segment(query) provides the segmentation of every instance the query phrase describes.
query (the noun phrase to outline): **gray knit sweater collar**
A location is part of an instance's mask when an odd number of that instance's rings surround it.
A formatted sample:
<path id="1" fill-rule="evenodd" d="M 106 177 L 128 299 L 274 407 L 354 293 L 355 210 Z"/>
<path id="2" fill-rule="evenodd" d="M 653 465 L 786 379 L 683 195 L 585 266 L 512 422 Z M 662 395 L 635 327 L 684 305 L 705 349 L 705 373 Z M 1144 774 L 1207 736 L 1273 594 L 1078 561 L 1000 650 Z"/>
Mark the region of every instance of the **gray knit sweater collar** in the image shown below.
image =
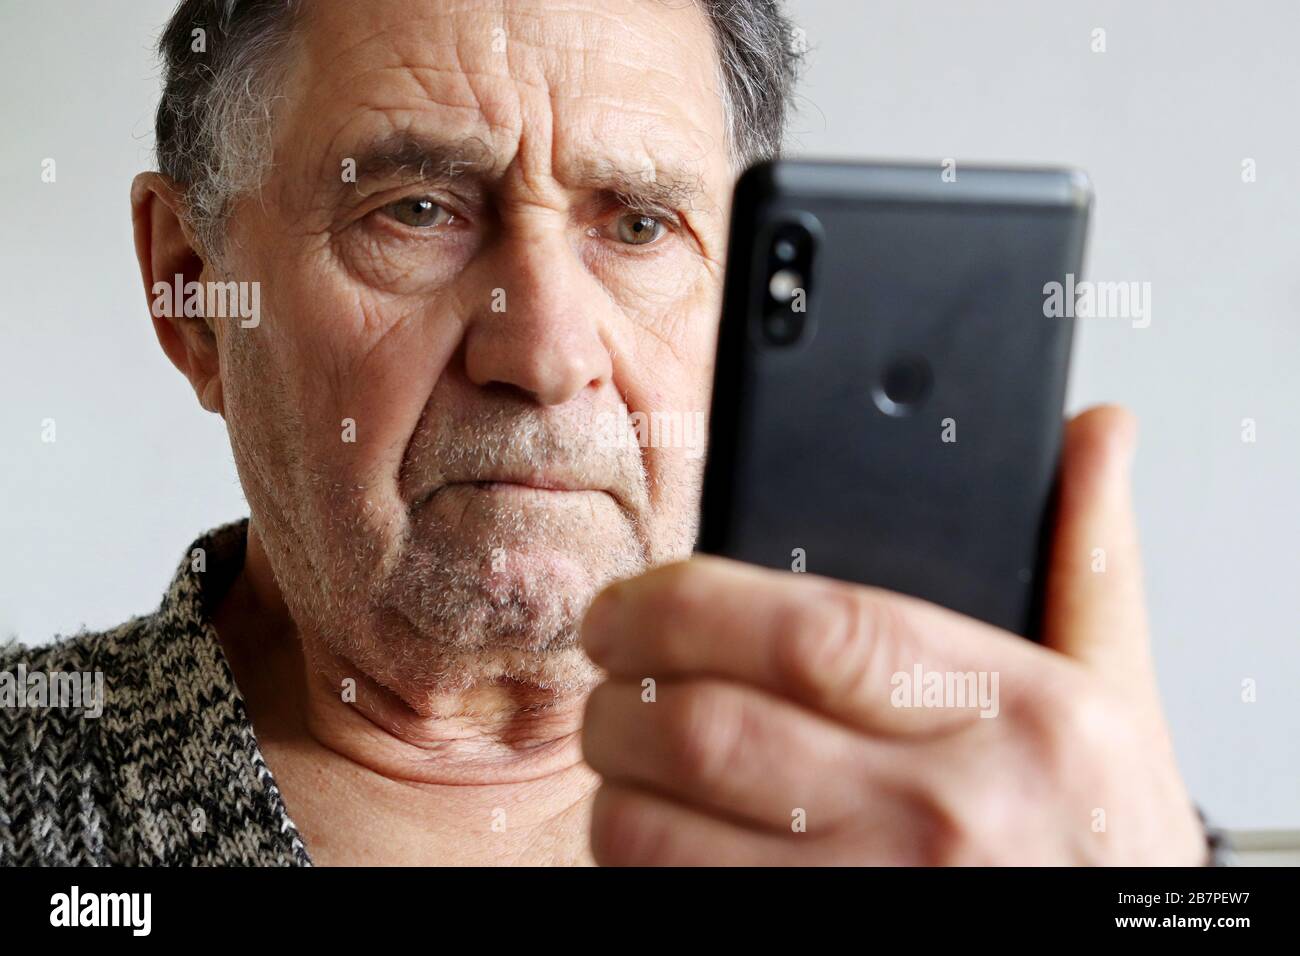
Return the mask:
<path id="1" fill-rule="evenodd" d="M 309 865 L 311 861 L 264 760 L 211 619 L 211 611 L 243 565 L 247 520 L 221 527 L 197 539 L 187 550 L 158 610 L 105 632 L 83 634 L 39 649 L 12 647 L 0 650 L 0 673 L 103 673 L 103 714 L 95 719 L 84 706 L 0 707 L 0 865 Z"/>

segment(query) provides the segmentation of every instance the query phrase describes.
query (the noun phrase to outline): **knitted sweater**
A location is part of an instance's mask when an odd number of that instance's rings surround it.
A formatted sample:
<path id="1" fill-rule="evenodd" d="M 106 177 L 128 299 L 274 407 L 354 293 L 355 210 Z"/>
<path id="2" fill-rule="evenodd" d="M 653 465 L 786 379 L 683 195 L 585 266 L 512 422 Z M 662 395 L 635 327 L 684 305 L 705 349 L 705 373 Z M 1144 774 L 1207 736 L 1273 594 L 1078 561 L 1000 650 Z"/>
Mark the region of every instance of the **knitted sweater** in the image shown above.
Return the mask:
<path id="1" fill-rule="evenodd" d="M 310 865 L 310 859 L 263 758 L 210 617 L 213 606 L 242 567 L 248 522 L 241 521 L 202 535 L 187 552 L 158 610 L 101 633 L 84 633 L 44 648 L 0 647 L 0 865 Z M 52 687 L 78 671 L 88 693 L 56 699 L 34 688 Z M 88 689 L 102 686 L 102 699 Z"/>

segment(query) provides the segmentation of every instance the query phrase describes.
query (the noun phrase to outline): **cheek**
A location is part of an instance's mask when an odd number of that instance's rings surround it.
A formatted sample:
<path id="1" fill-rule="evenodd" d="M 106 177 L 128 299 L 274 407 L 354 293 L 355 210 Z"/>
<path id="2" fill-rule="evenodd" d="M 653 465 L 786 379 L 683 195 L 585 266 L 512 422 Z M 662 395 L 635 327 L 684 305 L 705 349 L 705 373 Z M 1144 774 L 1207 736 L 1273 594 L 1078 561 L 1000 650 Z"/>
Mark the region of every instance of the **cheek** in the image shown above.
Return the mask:
<path id="1" fill-rule="evenodd" d="M 450 295 L 443 293 L 425 298 L 397 296 L 357 287 L 348 281 L 317 276 L 299 284 L 283 307 L 292 310 L 276 330 L 276 351 L 282 379 L 302 417 L 304 465 L 337 481 L 394 491 L 403 455 L 433 389 L 454 354 L 462 330 Z"/>
<path id="2" fill-rule="evenodd" d="M 717 331 L 720 291 L 714 278 L 706 272 L 678 296 L 655 303 L 658 307 L 636 317 L 633 348 L 615 358 L 615 379 L 642 444 L 642 459 L 650 481 L 652 499 L 675 513 L 695 508 L 694 497 L 703 465 Z"/>
<path id="3" fill-rule="evenodd" d="M 708 264 L 679 241 L 674 240 L 672 246 L 659 253 L 642 254 L 609 252 L 597 246 L 586 251 L 584 264 L 632 326 L 647 331 L 666 342 L 675 350 L 688 349 L 703 325 L 716 321 L 715 301 L 720 288 Z"/>
<path id="4" fill-rule="evenodd" d="M 689 269 L 679 266 L 670 280 L 656 287 L 647 283 L 634 295 L 629 295 L 622 301 L 635 346 L 616 363 L 617 384 L 631 403 L 635 397 L 638 408 L 676 410 L 707 408 L 716 345 L 721 297 L 721 279 L 696 258 Z"/>

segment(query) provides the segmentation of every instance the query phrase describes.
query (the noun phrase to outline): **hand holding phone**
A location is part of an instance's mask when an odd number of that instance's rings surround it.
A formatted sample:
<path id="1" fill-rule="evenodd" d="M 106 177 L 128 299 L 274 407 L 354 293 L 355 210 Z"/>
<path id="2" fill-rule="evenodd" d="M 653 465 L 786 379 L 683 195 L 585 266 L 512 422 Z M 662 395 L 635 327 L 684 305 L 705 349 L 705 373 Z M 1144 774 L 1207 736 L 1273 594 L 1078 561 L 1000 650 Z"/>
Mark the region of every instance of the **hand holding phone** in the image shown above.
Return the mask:
<path id="1" fill-rule="evenodd" d="M 1133 438 L 1132 418 L 1116 408 L 1087 411 L 1061 432 L 1061 405 L 1071 328 L 1042 314 L 1042 284 L 1079 267 L 1087 200 L 1081 181 L 1067 172 L 960 172 L 962 189 L 947 191 L 937 169 L 783 164 L 752 171 L 737 190 L 707 469 L 703 548 L 750 563 L 695 558 L 615 584 L 595 600 L 584 625 L 584 646 L 609 677 L 589 698 L 583 730 L 583 756 L 605 780 L 592 811 L 591 842 L 598 863 L 623 865 L 1198 864 L 1207 854 L 1201 827 L 1179 776 L 1160 710 L 1148 649 L 1127 465 Z M 1050 549 L 1046 541 L 1060 447 L 1060 517 Z M 1121 573 L 1093 574 L 1088 555 L 1100 545 Z M 1045 607 L 1040 647 L 1006 632 L 1038 636 L 1038 603 Z M 954 419 L 956 442 L 943 441 L 944 417 Z"/>

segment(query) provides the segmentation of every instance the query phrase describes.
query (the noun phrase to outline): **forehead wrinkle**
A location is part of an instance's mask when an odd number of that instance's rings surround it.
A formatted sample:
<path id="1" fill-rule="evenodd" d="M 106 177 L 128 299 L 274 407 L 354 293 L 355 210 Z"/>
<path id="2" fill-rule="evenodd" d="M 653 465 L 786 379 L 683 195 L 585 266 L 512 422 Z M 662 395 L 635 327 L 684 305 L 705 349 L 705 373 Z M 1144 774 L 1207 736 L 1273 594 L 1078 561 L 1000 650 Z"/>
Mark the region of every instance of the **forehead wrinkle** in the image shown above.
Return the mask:
<path id="1" fill-rule="evenodd" d="M 712 34 L 707 19 L 694 0 L 682 0 L 681 4 L 664 3 L 663 0 L 636 0 L 622 5 L 624 13 L 578 3 L 486 4 L 481 1 L 439 4 L 438 14 L 404 15 L 398 24 L 378 26 L 387 4 L 348 6 L 346 26 L 331 21 L 328 6 L 311 6 L 312 16 L 307 31 L 314 75 L 313 87 L 347 85 L 355 90 L 355 77 L 342 68 L 347 57 L 366 63 L 361 75 L 374 69 L 370 65 L 376 59 L 391 61 L 385 67 L 413 72 L 422 69 L 439 70 L 462 78 L 476 72 L 507 76 L 526 63 L 540 70 L 552 82 L 546 85 L 562 88 L 571 76 L 580 80 L 589 74 L 584 68 L 575 73 L 570 57 L 609 63 L 615 70 L 627 72 L 628 63 L 611 51 L 632 39 L 638 55 L 632 64 L 642 85 L 647 74 L 654 73 L 681 85 L 683 74 L 698 72 L 690 67 L 703 66 L 702 79 L 711 84 L 716 78 L 711 66 L 715 56 L 713 42 L 702 43 L 708 64 L 694 55 L 683 62 L 674 62 L 672 68 L 659 65 L 665 58 L 672 61 L 684 61 L 680 51 L 690 43 L 692 32 L 702 41 Z M 506 30 L 506 53 L 489 52 L 497 27 Z M 526 59 L 513 55 L 516 48 L 527 47 L 537 54 Z M 470 61 L 484 61 L 495 68 L 475 72 Z M 484 29 L 484 6 L 490 6 L 491 31 Z M 347 33 L 370 28 L 360 39 L 349 39 Z M 429 63 L 430 54 L 446 50 L 439 62 Z M 530 82 L 528 77 L 512 76 L 516 82 Z M 330 50 L 331 43 L 342 43 L 340 50 Z M 630 22 L 627 13 L 641 13 Z M 377 52 L 365 48 L 379 44 Z"/>
<path id="2" fill-rule="evenodd" d="M 487 150 L 502 168 L 489 167 L 481 156 L 478 169 L 459 167 L 454 157 L 420 157 L 413 151 L 387 156 L 390 171 L 403 171 L 423 176 L 477 171 L 496 179 L 515 164 L 529 190 L 552 195 L 557 184 L 573 189 L 602 188 L 623 200 L 695 211 L 704 199 L 713 207 L 704 172 L 683 168 L 684 157 L 661 156 L 645 141 L 667 136 L 679 142 L 670 151 L 693 139 L 702 164 L 716 136 L 701 126 L 697 98 L 672 97 L 670 84 L 687 85 L 686 77 L 658 65 L 659 58 L 653 55 L 636 60 L 637 72 L 652 82 L 636 86 L 633 103 L 606 94 L 587 95 L 565 87 L 592 80 L 589 64 L 627 68 L 610 50 L 590 39 L 609 34 L 609 23 L 623 36 L 647 34 L 602 11 L 583 10 L 575 29 L 544 36 L 549 17 L 576 9 L 567 6 L 558 11 L 502 10 L 502 22 L 516 27 L 508 31 L 507 56 L 494 55 L 495 70 L 472 69 L 484 60 L 487 41 L 465 47 L 452 16 L 441 20 L 425 18 L 371 32 L 323 61 L 336 62 L 394 34 L 384 49 L 399 62 L 370 67 L 357 77 L 336 76 L 357 101 L 380 95 L 410 102 L 399 108 L 368 107 L 366 112 L 403 113 L 401 119 L 384 118 L 390 130 L 420 126 L 419 116 L 434 117 L 441 111 L 462 113 L 468 122 L 429 119 L 427 124 L 458 127 L 454 138 L 493 144 Z M 595 111 L 578 125 L 597 128 L 598 139 L 629 139 L 643 147 L 620 149 L 622 156 L 602 156 L 590 141 L 573 142 L 575 126 L 561 115 L 569 103 Z M 446 50 L 448 63 L 429 63 L 432 43 L 413 50 L 410 22 L 431 24 L 433 35 L 449 37 L 435 47 Z M 323 152 L 327 176 L 336 175 L 341 143 L 352 158 L 366 150 L 343 140 L 358 124 L 349 120 L 331 140 L 331 149 Z M 681 22 L 668 20 L 669 27 L 648 36 L 657 51 L 668 39 L 685 35 Z M 550 106 L 535 117 L 519 93 L 539 94 Z M 405 93 L 387 78 L 396 70 L 410 83 Z M 510 89 L 485 87 L 485 81 L 509 84 Z M 358 185 L 366 173 L 358 161 Z M 522 48 L 534 55 L 509 56 Z M 577 71 L 568 55 L 578 56 Z M 572 42 L 560 46 L 566 32 Z M 717 79 L 710 69 L 705 81 Z"/>
<path id="3" fill-rule="evenodd" d="M 464 59 L 483 59 L 493 40 L 486 30 L 468 34 L 458 22 L 458 15 L 482 16 L 482 8 L 469 4 L 451 4 L 437 15 L 404 17 L 401 23 L 377 29 L 335 51 L 328 51 L 329 40 L 343 32 L 335 26 L 309 30 L 308 59 L 316 88 L 355 84 L 356 77 L 347 77 L 342 62 L 363 49 L 392 36 L 382 47 L 400 62 L 379 69 L 434 70 L 464 78 L 477 72 L 539 86 L 562 87 L 570 74 L 572 64 L 565 59 L 574 54 L 626 70 L 627 64 L 609 51 L 609 33 L 616 32 L 621 40 L 631 35 L 640 50 L 649 42 L 665 56 L 679 51 L 686 34 L 676 14 L 685 12 L 707 34 L 708 22 L 694 0 L 684 0 L 684 6 L 665 4 L 658 8 L 665 15 L 651 21 L 661 29 L 636 29 L 617 13 L 569 4 L 530 9 L 500 4 L 492 12 L 507 39 L 505 56 L 492 51 L 489 62 L 504 65 L 504 69 L 475 71 Z M 526 77 L 510 75 L 521 59 L 510 55 L 516 45 L 536 50 L 542 73 L 560 72 L 554 83 L 538 84 Z M 683 63 L 670 68 L 657 65 L 661 57 L 650 55 L 639 58 L 634 65 L 640 77 L 653 71 L 681 86 Z M 448 49 L 450 64 L 419 64 L 432 50 Z M 707 67 L 701 77 L 710 84 L 716 79 L 713 69 Z M 323 8 L 312 7 L 312 21 L 324 19 Z M 374 54 L 367 51 L 364 58 L 371 73 Z M 710 41 L 705 47 L 710 62 L 716 54 Z M 701 58 L 693 57 L 686 61 L 693 67 Z M 560 24 L 555 36 L 546 34 Z"/>
<path id="4" fill-rule="evenodd" d="M 400 60 L 405 58 L 402 52 L 402 40 L 409 40 L 416 26 L 426 24 L 430 27 L 418 44 L 421 49 L 452 47 L 458 56 L 461 38 L 453 34 L 449 39 L 433 40 L 448 19 L 444 16 L 405 17 L 398 23 L 381 27 L 335 51 L 329 53 L 327 42 L 310 29 L 310 22 L 305 24 L 305 32 L 319 40 L 316 44 L 308 43 L 304 45 L 309 65 L 318 70 L 318 75 L 330 78 L 341 76 L 339 84 L 344 85 L 353 81 L 346 77 L 346 62 L 350 57 L 359 60 L 368 72 L 375 54 L 369 51 L 363 54 L 359 51 L 395 34 L 399 42 L 380 43 L 382 49 L 390 52 Z M 316 62 L 312 54 L 327 55 L 326 59 Z M 351 7 L 349 13 L 364 7 L 364 3 Z M 335 30 L 330 36 L 338 35 L 341 31 Z M 308 9 L 321 9 L 312 4 Z"/>
<path id="5" fill-rule="evenodd" d="M 473 139 L 485 144 L 493 138 L 490 134 L 501 131 L 518 136 L 521 116 L 517 107 L 508 118 L 514 122 L 503 122 L 488 114 L 501 112 L 499 105 L 491 111 L 484 109 L 483 99 L 476 90 L 473 80 L 484 77 L 508 81 L 515 87 L 528 87 L 549 97 L 553 94 L 548 84 L 518 77 L 478 70 L 465 71 L 455 68 L 402 64 L 372 68 L 370 74 L 396 71 L 413 80 L 420 89 L 420 95 L 409 96 L 410 102 L 392 106 L 367 105 L 360 108 L 361 120 L 356 113 L 349 115 L 343 128 L 330 139 L 327 161 L 337 158 L 334 153 L 342 154 L 337 145 L 357 124 L 366 122 L 365 118 L 376 114 L 383 115 L 390 128 L 400 132 L 421 126 L 420 117 L 428 118 L 425 125 L 446 128 L 447 122 L 433 118 L 441 111 L 468 111 L 472 121 L 452 134 L 437 137 L 448 141 Z M 462 81 L 460 93 L 466 94 L 463 102 L 450 102 L 451 90 L 429 81 L 428 74 L 446 75 Z M 398 98 L 401 94 L 391 86 L 381 87 L 384 98 Z M 370 91 L 363 88 L 357 95 L 358 100 L 365 100 Z M 350 156 L 360 151 L 360 147 L 349 145 L 346 151 Z M 388 117 L 402 116 L 400 121 Z"/>
<path id="6" fill-rule="evenodd" d="M 553 98 L 603 99 L 582 91 L 576 95 L 564 89 L 572 81 L 590 79 L 590 70 L 583 68 L 575 72 L 570 58 L 611 65 L 616 71 L 626 72 L 628 63 L 609 51 L 610 43 L 598 41 L 610 32 L 604 24 L 613 24 L 620 41 L 632 33 L 640 51 L 649 40 L 665 55 L 680 50 L 682 29 L 635 30 L 613 14 L 572 5 L 540 11 L 514 8 L 500 10 L 501 23 L 509 25 L 505 54 L 487 53 L 491 40 L 484 30 L 479 40 L 456 29 L 455 9 L 440 16 L 404 20 L 402 24 L 377 30 L 324 61 L 326 84 L 312 84 L 328 89 L 342 85 L 355 92 L 360 78 L 378 72 L 397 69 L 413 77 L 427 98 L 447 105 L 449 88 L 430 82 L 432 73 L 462 81 L 457 92 L 481 106 L 466 80 L 482 75 L 533 87 Z M 383 50 L 393 61 L 377 68 L 367 61 L 366 69 L 351 77 L 337 66 L 349 53 L 394 34 Z M 641 90 L 649 73 L 667 80 L 678 93 L 683 85 L 681 62 L 674 68 L 659 66 L 661 56 L 647 55 L 634 62 Z M 566 19 L 578 27 L 548 37 L 546 32 L 559 19 L 575 11 L 582 17 Z M 661 86 L 654 91 L 661 112 L 669 102 L 676 106 L 682 97 Z M 694 18 L 706 32 L 708 25 L 694 3 L 688 0 Z M 709 67 L 698 77 L 712 88 L 716 72 Z M 520 57 L 512 54 L 520 47 L 534 51 L 534 57 Z M 526 64 L 542 77 L 519 75 Z M 446 58 L 430 63 L 430 55 L 445 50 Z M 476 69 L 475 60 L 488 62 L 493 69 Z M 621 112 L 630 106 L 625 101 L 610 104 Z M 459 5 L 459 11 L 478 13 L 474 7 Z M 714 58 L 713 44 L 706 47 L 710 62 Z M 413 37 L 413 31 L 432 35 L 425 38 Z M 664 6 L 664 13 L 675 13 L 674 7 Z M 427 23 L 430 29 L 421 31 L 414 28 Z M 699 57 L 690 58 L 689 65 L 697 64 Z"/>

